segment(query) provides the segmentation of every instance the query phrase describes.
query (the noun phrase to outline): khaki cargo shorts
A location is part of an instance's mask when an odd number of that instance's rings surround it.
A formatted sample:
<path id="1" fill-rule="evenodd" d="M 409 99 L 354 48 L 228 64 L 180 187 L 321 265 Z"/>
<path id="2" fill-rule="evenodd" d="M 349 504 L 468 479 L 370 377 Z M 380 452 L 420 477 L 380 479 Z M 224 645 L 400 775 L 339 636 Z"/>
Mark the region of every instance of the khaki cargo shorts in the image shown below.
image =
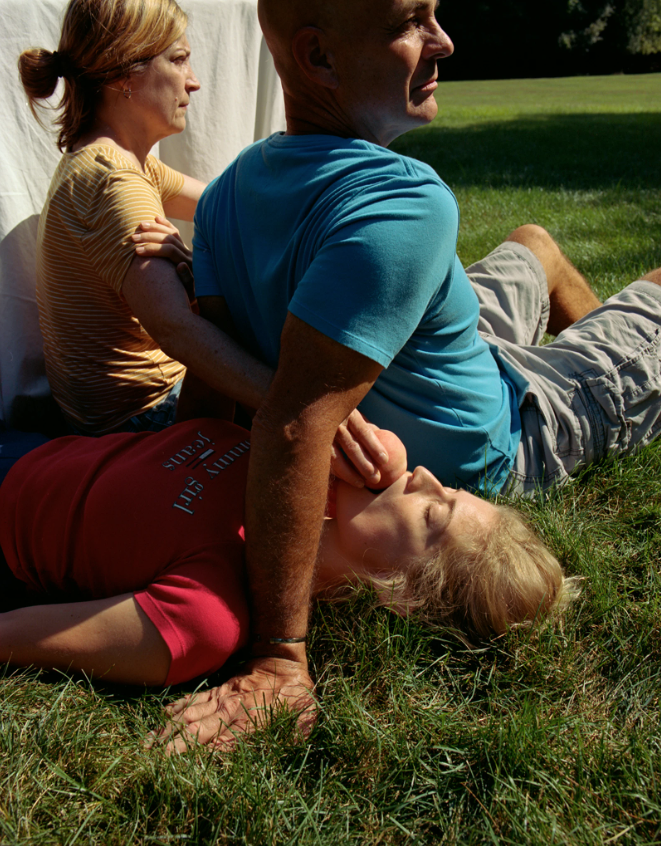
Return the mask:
<path id="1" fill-rule="evenodd" d="M 539 347 L 549 317 L 549 302 L 545 272 L 535 255 L 521 244 L 507 241 L 467 271 L 480 302 L 479 330 L 520 393 L 521 441 L 502 493 L 530 495 L 566 481 L 571 473 L 608 455 L 631 452 L 650 442 L 661 433 L 661 286 L 647 281 L 637 280 L 557 336 L 552 343 Z"/>

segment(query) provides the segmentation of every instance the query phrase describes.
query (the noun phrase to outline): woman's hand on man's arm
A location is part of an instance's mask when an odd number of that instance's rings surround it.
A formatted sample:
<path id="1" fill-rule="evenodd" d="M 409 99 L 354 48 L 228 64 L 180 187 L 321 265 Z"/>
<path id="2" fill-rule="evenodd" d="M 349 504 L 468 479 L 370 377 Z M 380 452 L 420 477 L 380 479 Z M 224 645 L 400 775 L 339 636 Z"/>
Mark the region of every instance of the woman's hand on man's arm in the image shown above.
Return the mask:
<path id="1" fill-rule="evenodd" d="M 370 487 L 378 489 L 386 488 L 403 475 L 407 468 L 407 455 L 403 442 L 392 432 L 380 429 L 366 419 L 358 409 L 354 409 L 338 429 L 332 448 L 331 473 L 339 478 L 359 488 L 366 484 Z"/>
<path id="2" fill-rule="evenodd" d="M 386 487 L 397 479 L 406 469 L 406 452 L 402 443 L 392 432 L 380 430 L 368 420 L 355 408 L 338 428 L 331 454 L 331 474 L 357 487 L 367 484 L 376 488 Z M 199 301 L 200 315 L 241 343 L 224 296 L 202 296 Z"/>

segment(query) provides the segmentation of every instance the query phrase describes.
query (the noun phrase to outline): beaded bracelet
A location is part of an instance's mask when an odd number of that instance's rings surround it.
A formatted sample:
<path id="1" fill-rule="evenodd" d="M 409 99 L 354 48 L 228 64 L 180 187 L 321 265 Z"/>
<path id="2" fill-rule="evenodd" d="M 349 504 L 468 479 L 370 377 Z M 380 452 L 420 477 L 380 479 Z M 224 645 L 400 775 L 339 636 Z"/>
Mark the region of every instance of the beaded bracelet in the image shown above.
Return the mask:
<path id="1" fill-rule="evenodd" d="M 276 645 L 281 644 L 295 644 L 302 643 L 306 642 L 307 636 L 301 637 L 287 638 L 271 637 L 265 640 L 267 643 Z M 253 637 L 253 642 L 258 642 L 262 641 L 262 636 L 258 634 Z"/>

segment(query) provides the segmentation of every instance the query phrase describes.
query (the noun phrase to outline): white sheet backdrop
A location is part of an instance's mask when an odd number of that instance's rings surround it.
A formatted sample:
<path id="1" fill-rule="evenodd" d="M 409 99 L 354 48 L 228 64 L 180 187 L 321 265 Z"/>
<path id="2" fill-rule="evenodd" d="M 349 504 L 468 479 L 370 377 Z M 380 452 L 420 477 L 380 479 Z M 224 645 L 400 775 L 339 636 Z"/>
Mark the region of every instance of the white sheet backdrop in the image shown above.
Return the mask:
<path id="1" fill-rule="evenodd" d="M 59 154 L 52 135 L 40 128 L 29 111 L 15 66 L 20 51 L 35 46 L 56 50 L 63 11 L 68 0 L 0 0 L 0 48 L 2 59 L 0 66 L 0 287 L 0 420 L 10 420 L 15 398 L 41 396 L 48 394 L 35 299 L 35 250 L 37 222 Z M 203 87 L 193 95 L 185 133 L 165 139 L 155 153 L 173 167 L 207 182 L 220 173 L 245 145 L 284 127 L 284 109 L 281 88 L 257 21 L 257 0 L 179 0 L 189 17 L 188 35 L 192 49 L 191 63 Z"/>

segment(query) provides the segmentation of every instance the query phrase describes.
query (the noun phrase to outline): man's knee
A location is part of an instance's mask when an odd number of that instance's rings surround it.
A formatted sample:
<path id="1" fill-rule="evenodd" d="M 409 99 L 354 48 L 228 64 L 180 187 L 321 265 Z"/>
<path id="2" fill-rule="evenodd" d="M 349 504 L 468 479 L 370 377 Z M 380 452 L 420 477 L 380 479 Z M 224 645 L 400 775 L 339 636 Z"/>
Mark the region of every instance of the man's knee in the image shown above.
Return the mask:
<path id="1" fill-rule="evenodd" d="M 540 226 L 535 224 L 525 224 L 512 231 L 505 241 L 513 241 L 521 244 L 527 247 L 536 253 L 551 248 L 557 249 L 557 244 L 547 230 Z"/>
<path id="2" fill-rule="evenodd" d="M 566 283 L 567 272 L 571 265 L 562 253 L 559 247 L 547 230 L 537 224 L 525 224 L 514 230 L 505 241 L 516 242 L 528 248 L 537 258 L 540 262 L 546 275 L 549 293 L 552 294 L 558 285 Z"/>
<path id="3" fill-rule="evenodd" d="M 641 277 L 644 280 L 652 282 L 658 285 L 661 285 L 661 267 Z"/>

